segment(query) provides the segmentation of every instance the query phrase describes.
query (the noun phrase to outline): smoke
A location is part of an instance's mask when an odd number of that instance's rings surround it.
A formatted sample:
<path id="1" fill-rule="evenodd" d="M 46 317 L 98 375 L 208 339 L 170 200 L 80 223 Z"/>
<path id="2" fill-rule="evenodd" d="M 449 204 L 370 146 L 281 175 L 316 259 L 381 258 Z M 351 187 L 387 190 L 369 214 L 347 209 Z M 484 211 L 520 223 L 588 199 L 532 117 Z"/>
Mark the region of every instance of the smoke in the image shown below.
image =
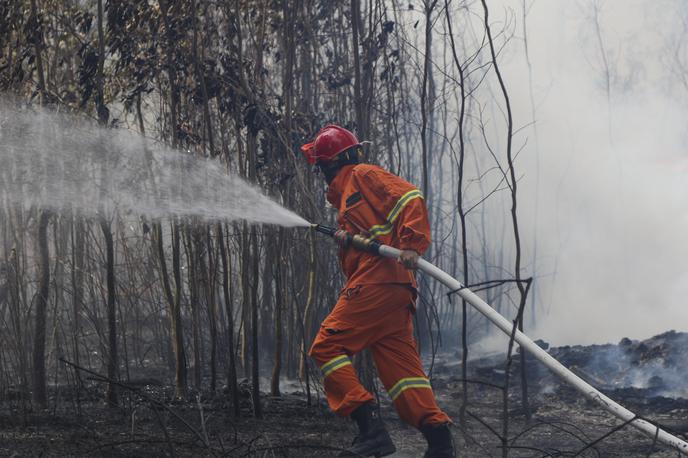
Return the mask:
<path id="1" fill-rule="evenodd" d="M 89 216 L 118 214 L 159 218 L 191 216 L 206 220 L 242 220 L 286 226 L 307 226 L 308 222 L 283 207 L 237 176 L 227 172 L 220 162 L 177 151 L 126 130 L 102 128 L 85 119 L 41 109 L 31 109 L 6 100 L 0 100 L 0 198 L 5 204 L 52 209 L 57 211 L 74 210 Z"/>
<path id="2" fill-rule="evenodd" d="M 682 361 L 685 360 L 688 337 L 687 333 L 668 332 L 643 341 L 632 341 L 624 338 L 618 345 L 611 344 L 587 346 L 568 346 L 555 348 L 550 351 L 555 357 L 569 366 L 582 371 L 583 375 L 588 377 L 602 389 L 631 388 L 645 390 L 648 395 L 675 398 L 687 398 L 688 390 L 684 382 L 688 373 Z"/>
<path id="3" fill-rule="evenodd" d="M 679 0 L 606 2 L 600 1 L 552 2 L 538 1 L 528 2 L 527 39 L 531 64 L 536 126 L 519 131 L 516 143 L 528 142 L 518 159 L 517 168 L 524 175 L 519 188 L 519 211 L 527 263 L 524 272 L 536 271 L 538 315 L 537 328 L 525 332 L 556 344 L 618 341 L 623 336 L 642 339 L 669 329 L 688 330 L 688 262 L 688 178 L 688 128 L 688 86 L 683 69 L 688 68 L 688 8 Z M 531 101 L 521 22 L 522 1 L 503 1 L 504 10 L 494 5 L 491 12 L 495 23 L 515 21 L 514 34 L 502 58 L 518 128 L 531 120 Z M 533 235 L 536 234 L 537 259 L 532 260 Z"/>

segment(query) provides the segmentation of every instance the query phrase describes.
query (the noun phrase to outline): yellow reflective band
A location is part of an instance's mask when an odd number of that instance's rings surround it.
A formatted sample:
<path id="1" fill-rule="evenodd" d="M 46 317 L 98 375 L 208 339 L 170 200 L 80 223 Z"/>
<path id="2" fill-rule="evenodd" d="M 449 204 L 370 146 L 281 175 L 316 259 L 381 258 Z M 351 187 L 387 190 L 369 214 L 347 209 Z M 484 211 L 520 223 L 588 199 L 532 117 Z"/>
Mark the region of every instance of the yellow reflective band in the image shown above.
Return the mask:
<path id="1" fill-rule="evenodd" d="M 392 224 L 391 223 L 387 223 L 384 225 L 376 225 L 372 227 L 369 231 L 369 233 L 373 236 L 388 234 L 391 232 L 392 228 Z"/>
<path id="2" fill-rule="evenodd" d="M 321 368 L 322 373 L 324 378 L 328 376 L 333 372 L 347 365 L 351 365 L 351 361 L 347 355 L 343 355 L 336 357 L 324 364 Z"/>
<path id="3" fill-rule="evenodd" d="M 412 377 L 410 378 L 405 378 L 398 381 L 388 392 L 393 401 L 403 392 L 408 389 L 414 388 L 418 388 L 431 389 L 430 383 L 428 379 L 420 377 Z"/>
<path id="4" fill-rule="evenodd" d="M 393 223 L 408 202 L 416 198 L 423 198 L 422 194 L 419 189 L 414 189 L 402 195 L 388 215 L 385 224 L 373 226 L 368 232 L 373 236 L 388 234 L 392 231 Z"/>
<path id="5" fill-rule="evenodd" d="M 371 227 L 369 231 L 371 236 L 375 237 L 379 235 L 383 235 L 388 234 L 393 231 L 392 230 L 392 225 L 390 223 L 379 225 L 378 225 Z"/>
<path id="6" fill-rule="evenodd" d="M 398 201 L 395 206 L 390 212 L 387 218 L 387 222 L 394 222 L 394 221 L 400 212 L 410 200 L 417 198 L 422 198 L 421 192 L 417 189 L 413 189 L 402 196 Z"/>

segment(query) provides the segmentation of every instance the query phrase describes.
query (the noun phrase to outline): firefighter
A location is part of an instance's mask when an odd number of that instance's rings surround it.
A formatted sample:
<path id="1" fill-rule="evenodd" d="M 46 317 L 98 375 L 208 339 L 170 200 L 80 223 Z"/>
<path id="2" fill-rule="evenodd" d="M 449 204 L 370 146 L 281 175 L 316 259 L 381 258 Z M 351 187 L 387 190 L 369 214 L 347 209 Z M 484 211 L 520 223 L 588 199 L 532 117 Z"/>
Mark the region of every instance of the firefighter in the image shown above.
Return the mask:
<path id="1" fill-rule="evenodd" d="M 422 432 L 428 443 L 425 458 L 454 457 L 449 418 L 437 405 L 430 383 L 422 367 L 413 335 L 412 317 L 415 312 L 416 282 L 414 271 L 419 257 L 430 245 L 430 230 L 427 211 L 421 192 L 403 179 L 375 165 L 362 163 L 362 145 L 353 133 L 337 125 L 328 125 L 319 132 L 314 141 L 301 147 L 309 163 L 318 166 L 328 183 L 327 200 L 338 212 L 339 230 L 335 236 L 340 245 L 340 262 L 347 280 L 333 309 L 323 322 L 310 350 L 310 356 L 320 365 L 329 406 L 337 415 L 348 416 L 356 422 L 359 432 L 350 448 L 339 456 L 385 456 L 395 452 L 395 447 L 379 416 L 373 395 L 362 386 L 352 365 L 352 357 L 366 348 L 370 350 L 382 381 L 400 417 L 406 422 Z M 361 234 L 402 250 L 399 260 L 380 257 L 346 246 L 346 233 Z"/>

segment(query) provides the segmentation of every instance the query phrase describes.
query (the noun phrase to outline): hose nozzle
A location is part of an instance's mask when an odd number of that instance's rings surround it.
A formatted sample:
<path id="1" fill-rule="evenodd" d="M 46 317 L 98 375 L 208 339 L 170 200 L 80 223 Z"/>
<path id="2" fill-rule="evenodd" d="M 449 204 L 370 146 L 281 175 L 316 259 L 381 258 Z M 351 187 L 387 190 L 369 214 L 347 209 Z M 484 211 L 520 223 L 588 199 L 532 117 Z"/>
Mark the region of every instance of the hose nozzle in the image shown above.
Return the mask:
<path id="1" fill-rule="evenodd" d="M 333 237 L 337 230 L 338 229 L 318 224 L 311 224 L 311 229 L 312 229 L 323 234 Z"/>
<path id="2" fill-rule="evenodd" d="M 347 239 L 346 244 L 350 245 L 359 250 L 377 254 L 379 253 L 380 242 L 372 238 L 367 238 L 361 235 L 355 235 L 347 234 Z M 339 229 L 312 223 L 311 228 L 316 231 L 329 236 L 332 238 Z"/>

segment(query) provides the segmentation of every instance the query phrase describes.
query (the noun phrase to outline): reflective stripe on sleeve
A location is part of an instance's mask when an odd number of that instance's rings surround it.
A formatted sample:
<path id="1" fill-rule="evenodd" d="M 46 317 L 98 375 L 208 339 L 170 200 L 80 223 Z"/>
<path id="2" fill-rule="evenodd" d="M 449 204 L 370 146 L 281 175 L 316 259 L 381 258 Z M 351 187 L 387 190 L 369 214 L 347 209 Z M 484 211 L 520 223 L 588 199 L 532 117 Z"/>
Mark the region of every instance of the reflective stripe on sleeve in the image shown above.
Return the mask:
<path id="1" fill-rule="evenodd" d="M 390 396 L 393 401 L 403 392 L 408 389 L 413 388 L 418 388 L 431 389 L 431 385 L 428 379 L 421 377 L 411 377 L 409 378 L 404 378 L 398 381 L 392 388 L 388 390 Z"/>
<path id="2" fill-rule="evenodd" d="M 416 198 L 423 198 L 421 191 L 417 189 L 413 189 L 402 196 L 395 205 L 388 215 L 385 224 L 372 226 L 368 232 L 373 236 L 388 234 L 392 231 L 393 223 L 407 203 Z"/>
<path id="3" fill-rule="evenodd" d="M 342 355 L 337 357 L 336 357 L 321 366 L 321 371 L 325 379 L 328 376 L 333 372 L 347 365 L 352 365 L 350 358 L 346 355 Z"/>

